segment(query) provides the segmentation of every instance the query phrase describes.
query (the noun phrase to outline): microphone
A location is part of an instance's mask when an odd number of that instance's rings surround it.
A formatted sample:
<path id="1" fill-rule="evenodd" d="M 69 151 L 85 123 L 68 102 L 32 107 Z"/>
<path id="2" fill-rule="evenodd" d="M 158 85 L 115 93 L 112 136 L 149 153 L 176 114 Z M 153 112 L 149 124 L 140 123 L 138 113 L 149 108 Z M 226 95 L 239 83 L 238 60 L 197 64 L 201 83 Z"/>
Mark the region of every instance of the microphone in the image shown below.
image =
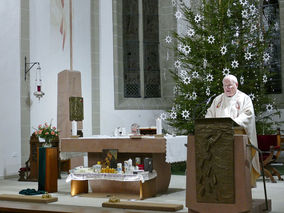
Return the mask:
<path id="1" fill-rule="evenodd" d="M 209 97 L 206 101 L 202 102 L 195 106 L 193 120 L 198 119 L 203 113 L 210 102 L 211 102 L 212 98 L 213 98 L 217 95 L 215 93 Z M 198 107 L 203 104 L 204 102 L 205 104 L 203 108 L 199 114 L 197 114 L 199 115 L 195 117 L 195 115 L 197 108 Z"/>
<path id="2" fill-rule="evenodd" d="M 216 94 L 215 94 L 214 94 L 208 98 L 206 102 L 206 103 L 205 107 L 206 106 L 212 101 L 210 100 L 216 96 Z"/>

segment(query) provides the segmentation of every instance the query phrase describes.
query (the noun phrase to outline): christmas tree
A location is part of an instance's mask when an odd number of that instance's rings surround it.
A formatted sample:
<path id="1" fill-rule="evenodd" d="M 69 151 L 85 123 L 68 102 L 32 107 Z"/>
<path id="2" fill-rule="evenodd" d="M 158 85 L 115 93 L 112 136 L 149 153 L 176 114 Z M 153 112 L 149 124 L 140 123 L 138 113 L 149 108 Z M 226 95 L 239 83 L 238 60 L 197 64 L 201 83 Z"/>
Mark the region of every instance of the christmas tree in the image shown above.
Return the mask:
<path id="1" fill-rule="evenodd" d="M 275 30 L 275 23 L 268 23 L 264 24 L 260 5 L 260 1 L 250 0 L 214 0 L 212 1 L 202 0 L 199 5 L 193 8 L 181 1 L 176 5 L 177 9 L 175 15 L 178 20 L 183 20 L 183 31 L 173 33 L 173 39 L 170 35 L 166 37 L 166 42 L 170 44 L 174 43 L 176 56 L 174 67 L 171 72 L 176 83 L 174 94 L 175 95 L 172 108 L 168 112 L 161 115 L 161 119 L 167 119 L 169 125 L 177 129 L 178 132 L 182 134 L 194 133 L 194 120 L 198 118 L 203 118 L 214 97 L 223 92 L 222 81 L 225 75 L 232 74 L 238 78 L 239 82 L 239 90 L 248 94 L 253 102 L 256 116 L 257 130 L 260 133 L 269 131 L 274 128 L 275 123 L 271 118 L 277 114 L 280 115 L 275 102 L 267 92 L 268 83 L 271 78 L 270 66 L 270 62 L 272 55 L 271 41 L 273 33 Z"/>

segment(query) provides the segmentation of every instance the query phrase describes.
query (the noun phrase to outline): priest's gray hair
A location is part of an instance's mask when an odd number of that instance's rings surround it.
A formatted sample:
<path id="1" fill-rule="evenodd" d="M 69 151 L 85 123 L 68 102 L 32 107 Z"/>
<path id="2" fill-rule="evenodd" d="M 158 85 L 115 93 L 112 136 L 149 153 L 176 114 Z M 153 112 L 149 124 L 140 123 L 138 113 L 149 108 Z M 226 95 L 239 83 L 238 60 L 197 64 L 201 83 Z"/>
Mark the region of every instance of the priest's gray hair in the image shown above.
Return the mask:
<path id="1" fill-rule="evenodd" d="M 238 84 L 238 82 L 237 78 L 233 75 L 229 74 L 230 75 L 227 75 L 224 77 L 222 82 L 224 83 L 224 80 L 227 79 L 228 79 L 232 81 L 237 84 Z"/>

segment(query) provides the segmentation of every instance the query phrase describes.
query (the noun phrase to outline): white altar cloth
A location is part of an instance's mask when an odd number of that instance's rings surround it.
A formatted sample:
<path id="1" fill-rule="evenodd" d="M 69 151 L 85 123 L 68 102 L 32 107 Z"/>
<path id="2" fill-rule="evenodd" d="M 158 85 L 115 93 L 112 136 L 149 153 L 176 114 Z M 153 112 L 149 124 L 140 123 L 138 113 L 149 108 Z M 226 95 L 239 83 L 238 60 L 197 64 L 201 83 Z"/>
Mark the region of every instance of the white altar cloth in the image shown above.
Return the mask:
<path id="1" fill-rule="evenodd" d="M 187 147 L 185 146 L 187 143 L 187 136 L 177 136 L 167 135 L 165 136 L 166 140 L 166 162 L 169 163 L 179 162 L 186 161 L 187 157 Z"/>
<path id="2" fill-rule="evenodd" d="M 137 174 L 128 174 L 108 173 L 72 173 L 72 170 L 71 172 L 68 176 L 66 180 L 66 182 L 70 182 L 72 180 L 99 180 L 103 179 L 105 180 L 124 181 L 140 181 L 143 183 L 146 181 L 154 178 L 157 177 L 157 173 L 154 169 L 152 172 L 144 171 L 145 172 L 140 172 Z"/>

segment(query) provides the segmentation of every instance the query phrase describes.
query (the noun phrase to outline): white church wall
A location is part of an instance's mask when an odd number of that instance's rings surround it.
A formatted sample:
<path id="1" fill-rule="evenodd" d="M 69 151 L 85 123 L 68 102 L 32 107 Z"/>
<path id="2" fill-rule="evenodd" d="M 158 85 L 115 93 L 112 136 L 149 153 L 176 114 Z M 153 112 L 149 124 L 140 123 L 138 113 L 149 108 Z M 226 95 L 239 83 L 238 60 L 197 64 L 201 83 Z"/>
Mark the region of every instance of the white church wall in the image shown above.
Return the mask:
<path id="1" fill-rule="evenodd" d="M 0 1 L 0 24 L 1 28 L 0 35 L 0 65 L 1 69 L 0 86 L 1 93 L 0 97 L 1 101 L 0 120 L 0 133 L 1 137 L 0 144 L 0 180 L 5 176 L 15 175 L 20 167 L 21 165 L 21 145 L 20 143 L 21 139 L 20 102 L 21 95 L 20 90 L 20 75 L 24 74 L 20 67 L 20 1 L 16 0 L 11 0 L 7 1 Z"/>
<path id="2" fill-rule="evenodd" d="M 101 134 L 112 135 L 115 128 L 118 127 L 125 127 L 128 133 L 130 130 L 130 125 L 133 123 L 137 123 L 141 126 L 155 126 L 155 119 L 160 115 L 161 111 L 159 110 L 114 110 L 114 83 L 113 75 L 114 71 L 113 64 L 113 37 L 112 0 L 101 0 L 100 3 L 100 78 L 100 96 L 101 98 L 100 103 L 101 113 L 100 111 L 101 129 L 100 127 Z"/>
<path id="3" fill-rule="evenodd" d="M 74 69 L 81 72 L 82 90 L 82 95 L 84 99 L 84 115 L 83 128 L 84 136 L 92 135 L 92 117 L 91 115 L 92 111 L 91 88 L 91 38 L 90 25 L 91 27 L 90 18 L 90 0 L 85 1 L 77 0 L 73 0 L 73 17 L 74 15 L 73 28 L 73 58 L 74 64 L 73 62 Z"/>
<path id="4" fill-rule="evenodd" d="M 64 1 L 64 9 L 59 1 L 31 0 L 30 3 L 30 60 L 40 62 L 42 71 L 42 89 L 45 94 L 43 98 L 39 100 L 31 94 L 31 133 L 34 132 L 34 128 L 43 123 L 52 121 L 52 125 L 57 125 L 57 74 L 64 70 L 70 70 L 70 47 L 69 8 L 69 1 Z M 90 43 L 90 0 L 86 1 L 72 0 L 73 26 L 73 70 L 81 72 L 82 95 L 84 98 L 84 108 L 85 118 L 83 123 L 85 135 L 91 135 L 91 94 Z M 31 80 L 31 93 L 35 90 L 35 69 L 30 72 Z M 60 26 L 63 19 L 62 34 L 60 32 Z M 64 32 L 66 36 L 64 42 Z"/>

